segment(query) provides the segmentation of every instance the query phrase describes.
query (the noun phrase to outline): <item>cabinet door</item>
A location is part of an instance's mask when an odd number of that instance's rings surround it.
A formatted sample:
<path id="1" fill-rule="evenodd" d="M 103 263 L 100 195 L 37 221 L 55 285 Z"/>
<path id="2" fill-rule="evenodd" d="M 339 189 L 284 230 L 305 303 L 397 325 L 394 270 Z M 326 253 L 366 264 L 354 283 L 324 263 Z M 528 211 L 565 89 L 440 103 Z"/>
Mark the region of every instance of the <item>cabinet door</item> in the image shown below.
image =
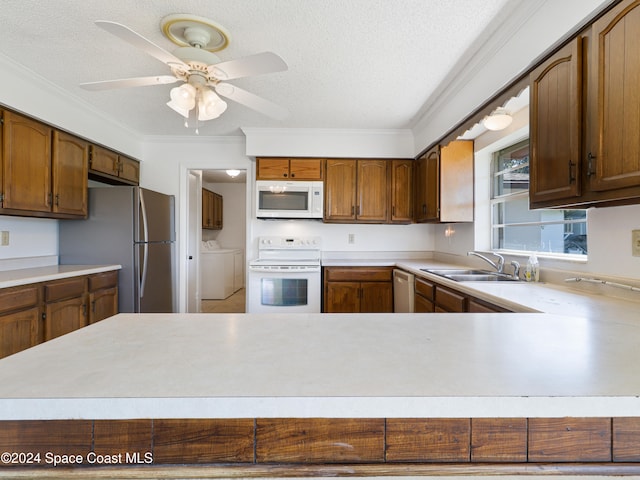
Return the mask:
<path id="1" fill-rule="evenodd" d="M 220 194 L 212 193 L 212 215 L 213 221 L 212 228 L 219 230 L 223 228 L 223 198 Z"/>
<path id="2" fill-rule="evenodd" d="M 104 148 L 94 145 L 90 146 L 90 169 L 99 172 L 114 176 L 118 176 L 118 154 Z"/>
<path id="3" fill-rule="evenodd" d="M 89 302 L 90 307 L 89 314 L 89 325 L 112 316 L 118 313 L 118 292 L 117 287 L 112 287 L 103 289 L 90 293 Z"/>
<path id="4" fill-rule="evenodd" d="M 289 178 L 289 158 L 257 158 L 257 180 L 281 180 Z"/>
<path id="5" fill-rule="evenodd" d="M 547 60 L 530 74 L 530 202 L 532 206 L 539 202 L 575 197 L 581 194 L 581 169 L 580 160 L 581 156 L 582 68 L 582 42 L 580 38 L 576 38 Z"/>
<path id="6" fill-rule="evenodd" d="M 213 215 L 213 193 L 203 188 L 202 193 L 202 228 L 207 229 L 212 229 L 214 224 Z"/>
<path id="7" fill-rule="evenodd" d="M 325 178 L 325 220 L 332 221 L 354 221 L 356 218 L 356 167 L 357 161 L 352 159 L 326 159 Z"/>
<path id="8" fill-rule="evenodd" d="M 139 185 L 139 162 L 133 159 L 129 158 L 125 156 L 119 155 L 118 160 L 118 176 L 123 179 Z"/>
<path id="9" fill-rule="evenodd" d="M 0 315 L 0 358 L 13 354 L 31 347 L 39 343 L 39 333 L 40 311 L 39 307 L 33 307 L 26 310 Z"/>
<path id="10" fill-rule="evenodd" d="M 322 180 L 322 159 L 290 159 L 289 166 L 290 179 L 300 180 L 317 181 Z"/>
<path id="11" fill-rule="evenodd" d="M 360 311 L 360 282 L 327 282 L 325 290 L 325 313 L 356 313 Z"/>
<path id="12" fill-rule="evenodd" d="M 589 187 L 595 191 L 604 191 L 640 185 L 640 96 L 637 91 L 640 77 L 640 1 L 624 0 L 593 24 L 591 41 L 592 53 L 590 65 L 590 101 L 591 143 L 590 152 L 594 157 L 589 170 Z"/>
<path id="13" fill-rule="evenodd" d="M 53 136 L 52 168 L 53 180 L 53 212 L 82 216 L 87 216 L 88 157 L 89 151 L 89 145 L 86 141 L 62 132 L 54 131 Z"/>
<path id="14" fill-rule="evenodd" d="M 46 125 L 6 110 L 3 115 L 3 167 L 2 178 L 3 208 L 43 212 L 50 212 L 52 199 L 51 186 L 51 147 L 52 129 Z"/>
<path id="15" fill-rule="evenodd" d="M 360 312 L 373 313 L 388 313 L 393 312 L 393 287 L 391 282 L 362 282 L 360 286 Z"/>
<path id="16" fill-rule="evenodd" d="M 415 293 L 414 300 L 414 311 L 417 313 L 430 313 L 434 312 L 434 303 L 421 295 Z"/>
<path id="17" fill-rule="evenodd" d="M 428 179 L 438 193 L 436 198 L 431 200 L 434 204 L 433 218 L 441 222 L 472 222 L 474 218 L 474 142 L 469 140 L 456 140 L 441 148 L 439 161 L 434 162 L 432 169 L 436 171 L 433 175 L 439 175 L 438 179 Z"/>
<path id="18" fill-rule="evenodd" d="M 421 223 L 435 221 L 439 221 L 439 200 L 440 196 L 439 189 L 439 173 L 440 151 L 439 147 L 435 147 L 422 156 L 418 161 L 416 180 L 416 193 L 417 191 L 415 210 L 416 222 Z"/>
<path id="19" fill-rule="evenodd" d="M 84 294 L 83 296 L 46 304 L 45 307 L 45 340 L 47 341 L 78 329 L 87 325 L 87 314 Z"/>
<path id="20" fill-rule="evenodd" d="M 391 221 L 395 223 L 411 223 L 413 218 L 413 172 L 414 160 L 393 160 L 391 164 Z"/>
<path id="21" fill-rule="evenodd" d="M 385 160 L 357 160 L 357 202 L 356 217 L 359 222 L 383 223 L 388 221 L 388 168 L 389 162 Z"/>

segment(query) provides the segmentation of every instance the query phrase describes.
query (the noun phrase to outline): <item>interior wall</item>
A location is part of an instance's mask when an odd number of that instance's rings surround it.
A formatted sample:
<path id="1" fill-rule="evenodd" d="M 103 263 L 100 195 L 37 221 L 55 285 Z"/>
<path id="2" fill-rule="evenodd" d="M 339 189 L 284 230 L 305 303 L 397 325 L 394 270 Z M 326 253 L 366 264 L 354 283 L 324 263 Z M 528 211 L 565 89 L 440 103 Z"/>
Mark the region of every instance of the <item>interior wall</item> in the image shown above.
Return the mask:
<path id="1" fill-rule="evenodd" d="M 0 246 L 0 260 L 52 256 L 58 256 L 58 221 L 51 219 L 32 218 L 7 216 L 0 216 L 0 231 L 9 231 L 9 245 L 5 246 Z"/>

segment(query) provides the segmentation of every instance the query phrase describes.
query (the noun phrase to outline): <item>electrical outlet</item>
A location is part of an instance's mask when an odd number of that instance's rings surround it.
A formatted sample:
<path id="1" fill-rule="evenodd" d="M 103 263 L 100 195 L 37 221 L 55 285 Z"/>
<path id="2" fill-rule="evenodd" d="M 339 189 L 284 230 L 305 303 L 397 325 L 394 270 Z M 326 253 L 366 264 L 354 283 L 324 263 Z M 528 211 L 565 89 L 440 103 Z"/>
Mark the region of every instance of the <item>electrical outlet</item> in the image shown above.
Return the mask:
<path id="1" fill-rule="evenodd" d="M 640 230 L 632 230 L 632 254 L 633 256 L 640 257 Z"/>
<path id="2" fill-rule="evenodd" d="M 354 244 L 355 242 L 355 234 L 351 233 L 348 236 L 348 243 L 350 244 Z"/>
<path id="3" fill-rule="evenodd" d="M 8 246 L 9 244 L 9 231 L 2 231 L 0 237 L 0 245 L 3 246 Z"/>

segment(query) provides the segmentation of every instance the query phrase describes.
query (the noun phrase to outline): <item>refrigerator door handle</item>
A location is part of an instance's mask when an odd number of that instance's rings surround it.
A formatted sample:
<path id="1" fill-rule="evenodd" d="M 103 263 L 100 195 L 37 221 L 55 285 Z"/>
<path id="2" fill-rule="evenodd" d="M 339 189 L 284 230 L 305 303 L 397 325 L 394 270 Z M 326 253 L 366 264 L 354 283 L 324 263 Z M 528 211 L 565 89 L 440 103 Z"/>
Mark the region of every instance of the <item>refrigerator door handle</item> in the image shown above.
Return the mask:
<path id="1" fill-rule="evenodd" d="M 140 208 L 142 220 L 143 237 L 142 240 L 144 242 L 143 253 L 143 258 L 141 271 L 140 286 L 140 297 L 144 297 L 144 292 L 148 267 L 148 251 L 149 247 L 148 240 L 148 228 L 146 206 L 145 207 L 144 197 L 142 189 L 139 189 Z"/>

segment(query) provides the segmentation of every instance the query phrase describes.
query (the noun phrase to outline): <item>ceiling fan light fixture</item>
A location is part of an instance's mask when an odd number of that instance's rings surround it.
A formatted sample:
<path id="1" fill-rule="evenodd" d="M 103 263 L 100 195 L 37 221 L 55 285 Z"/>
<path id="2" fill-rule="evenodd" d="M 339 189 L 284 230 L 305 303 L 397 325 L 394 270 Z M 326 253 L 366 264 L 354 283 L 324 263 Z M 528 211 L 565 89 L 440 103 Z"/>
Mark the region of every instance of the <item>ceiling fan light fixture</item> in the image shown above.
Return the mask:
<path id="1" fill-rule="evenodd" d="M 511 124 L 513 119 L 511 115 L 506 110 L 502 108 L 498 108 L 497 110 L 488 116 L 483 119 L 483 125 L 489 130 L 494 131 L 498 131 L 502 130 L 506 128 Z"/>
<path id="2" fill-rule="evenodd" d="M 189 84 L 190 83 L 186 83 L 178 87 L 174 87 L 170 92 L 171 101 L 178 106 L 183 109 L 190 110 L 194 108 L 195 106 L 197 92 L 196 88 Z"/>
<path id="3" fill-rule="evenodd" d="M 198 119 L 202 121 L 210 120 L 219 117 L 227 108 L 227 103 L 223 100 L 211 90 L 209 88 L 200 90 L 198 101 Z"/>
<path id="4" fill-rule="evenodd" d="M 177 103 L 172 100 L 171 100 L 165 104 L 188 120 L 189 114 L 189 109 L 185 108 L 181 106 Z"/>

